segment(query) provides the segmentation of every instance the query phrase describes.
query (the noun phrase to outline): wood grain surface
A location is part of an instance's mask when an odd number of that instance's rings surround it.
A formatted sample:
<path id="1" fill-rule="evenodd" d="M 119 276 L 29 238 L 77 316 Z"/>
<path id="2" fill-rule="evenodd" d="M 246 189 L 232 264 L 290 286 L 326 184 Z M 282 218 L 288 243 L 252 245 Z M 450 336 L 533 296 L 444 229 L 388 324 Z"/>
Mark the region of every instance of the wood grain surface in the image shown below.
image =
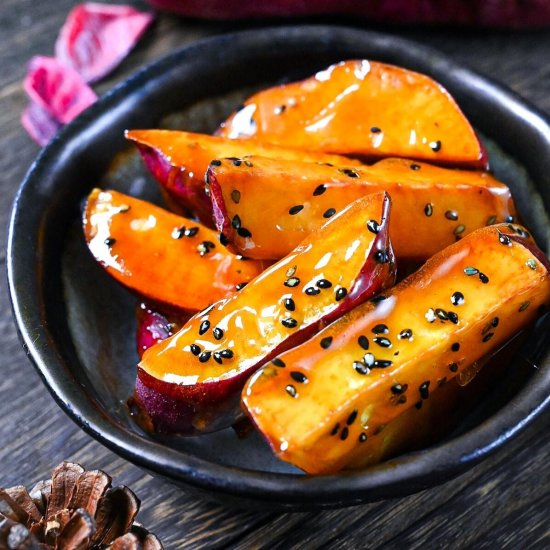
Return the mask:
<path id="1" fill-rule="evenodd" d="M 163 540 L 166 548 L 474 548 L 550 548 L 550 434 L 548 413 L 523 432 L 514 442 L 464 475 L 444 485 L 412 496 L 343 510 L 312 513 L 280 514 L 233 509 L 190 496 L 165 481 L 152 477 L 108 451 L 73 424 L 48 394 L 19 344 L 12 318 L 4 275 L 0 288 L 0 487 L 23 482 L 28 485 L 48 476 L 51 469 L 64 458 L 79 462 L 88 468 L 105 468 L 118 482 L 130 485 L 143 501 L 139 519 Z M 73 2 L 66 0 L 1 0 L 0 5 L 0 237 L 0 263 L 4 270 L 7 227 L 12 200 L 21 180 L 39 150 L 20 127 L 20 115 L 27 101 L 21 87 L 27 62 L 34 54 L 52 55 L 57 32 Z M 456 29 L 409 29 L 385 27 L 381 30 L 417 40 L 442 50 L 454 59 L 499 80 L 550 114 L 550 32 L 467 31 Z M 146 62 L 153 61 L 172 49 L 205 36 L 248 27 L 253 25 L 212 23 L 161 16 L 146 37 L 115 73 L 95 88 L 102 94 Z M 337 21 L 370 29 L 368 22 L 341 19 Z"/>

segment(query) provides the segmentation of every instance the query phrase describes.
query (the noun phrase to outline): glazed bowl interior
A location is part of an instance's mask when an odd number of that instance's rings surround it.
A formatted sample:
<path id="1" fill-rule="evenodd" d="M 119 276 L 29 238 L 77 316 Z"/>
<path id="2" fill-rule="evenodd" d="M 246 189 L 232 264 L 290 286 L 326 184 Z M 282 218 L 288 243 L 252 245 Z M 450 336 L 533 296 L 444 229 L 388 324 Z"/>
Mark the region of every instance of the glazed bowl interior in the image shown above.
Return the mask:
<path id="1" fill-rule="evenodd" d="M 25 179 L 14 206 L 8 251 L 10 292 L 21 338 L 50 391 L 67 413 L 93 436 L 129 460 L 185 486 L 240 503 L 248 501 L 289 509 L 344 506 L 409 493 L 441 482 L 467 469 L 507 441 L 549 404 L 550 382 L 547 347 L 548 321 L 544 317 L 527 336 L 527 342 L 488 392 L 443 441 L 423 450 L 401 456 L 368 470 L 312 478 L 277 460 L 257 433 L 240 441 L 232 429 L 193 438 L 154 438 L 142 431 L 130 416 L 126 403 L 133 390 L 137 357 L 135 346 L 135 297 L 112 281 L 94 261 L 85 246 L 80 225 L 82 200 L 94 186 L 107 187 L 156 202 L 160 200 L 157 187 L 122 134 L 126 128 L 165 127 L 210 132 L 250 93 L 265 86 L 304 77 L 342 59 L 365 58 L 392 63 L 429 74 L 449 89 L 487 144 L 492 171 L 511 186 L 522 217 L 547 254 L 550 247 L 548 213 L 550 202 L 550 130 L 543 116 L 507 90 L 458 66 L 431 50 L 390 36 L 344 28 L 307 26 L 257 30 L 214 38 L 185 48 L 148 67 L 106 96 L 69 126 L 43 151 Z"/>

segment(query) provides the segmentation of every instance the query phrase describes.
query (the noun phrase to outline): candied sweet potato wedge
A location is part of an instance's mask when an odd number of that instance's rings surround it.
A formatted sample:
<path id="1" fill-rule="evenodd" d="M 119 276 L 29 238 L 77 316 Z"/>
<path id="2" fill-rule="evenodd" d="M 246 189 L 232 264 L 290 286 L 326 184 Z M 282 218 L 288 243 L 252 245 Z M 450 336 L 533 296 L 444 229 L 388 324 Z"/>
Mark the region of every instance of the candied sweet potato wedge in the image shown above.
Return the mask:
<path id="1" fill-rule="evenodd" d="M 274 145 L 259 143 L 254 140 L 238 141 L 202 134 L 179 131 L 163 130 L 131 130 L 126 132 L 126 138 L 135 143 L 148 169 L 160 184 L 173 205 L 178 206 L 178 211 L 196 214 L 205 225 L 212 225 L 212 211 L 210 201 L 205 193 L 205 173 L 211 161 L 223 157 L 239 157 L 253 154 L 267 157 L 294 160 L 307 160 L 313 162 L 345 162 L 355 164 L 359 163 L 340 156 L 320 153 L 306 152 Z"/>
<path id="2" fill-rule="evenodd" d="M 95 188 L 89 195 L 83 217 L 83 227 L 87 245 L 94 257 L 117 281 L 152 302 L 180 310 L 197 311 L 231 293 L 237 286 L 246 283 L 262 272 L 264 266 L 262 262 L 247 260 L 232 254 L 219 244 L 217 233 L 201 224 L 176 215 L 149 203 L 115 191 L 104 191 Z"/>
<path id="3" fill-rule="evenodd" d="M 478 230 L 434 256 L 419 270 L 388 292 L 356 308 L 301 345 L 279 356 L 253 376 L 243 390 L 243 403 L 249 415 L 278 456 L 312 474 L 331 473 L 358 461 L 362 455 L 362 445 L 410 407 L 421 406 L 443 377 L 451 378 L 458 375 L 480 358 L 501 346 L 515 333 L 536 319 L 539 307 L 550 303 L 549 261 L 519 226 L 502 224 Z"/>
<path id="4" fill-rule="evenodd" d="M 261 141 L 305 149 L 373 158 L 398 157 L 421 159 L 440 163 L 486 169 L 486 154 L 475 132 L 450 94 L 439 84 L 427 76 L 403 68 L 365 60 L 351 60 L 335 64 L 303 81 L 273 87 L 255 94 L 244 103 L 243 107 L 222 124 L 218 134 L 226 137 L 244 139 L 252 137 Z"/>
<path id="5" fill-rule="evenodd" d="M 307 238 L 290 254 L 269 268 L 240 291 L 195 315 L 173 336 L 146 350 L 139 365 L 135 396 L 159 432 L 199 433 L 230 426 L 240 413 L 240 393 L 245 382 L 260 364 L 279 352 L 303 341 L 327 324 L 394 282 L 395 274 L 393 255 L 388 234 L 390 200 L 386 194 L 381 193 L 362 197 Z M 376 220 L 379 230 L 373 233 L 368 226 L 369 220 Z"/>
<path id="6" fill-rule="evenodd" d="M 207 175 L 217 228 L 231 244 L 230 249 L 253 258 L 279 258 L 286 254 L 307 234 L 349 203 L 367 193 L 387 191 L 392 199 L 392 219 L 390 229 L 393 247 L 398 260 L 422 261 L 474 230 L 489 224 L 514 220 L 516 212 L 509 188 L 486 172 L 447 169 L 420 162 L 394 158 L 382 160 L 370 166 L 330 166 L 305 162 L 249 157 L 238 164 L 226 158 L 210 166 Z M 241 226 L 247 229 L 246 234 L 238 233 Z"/>

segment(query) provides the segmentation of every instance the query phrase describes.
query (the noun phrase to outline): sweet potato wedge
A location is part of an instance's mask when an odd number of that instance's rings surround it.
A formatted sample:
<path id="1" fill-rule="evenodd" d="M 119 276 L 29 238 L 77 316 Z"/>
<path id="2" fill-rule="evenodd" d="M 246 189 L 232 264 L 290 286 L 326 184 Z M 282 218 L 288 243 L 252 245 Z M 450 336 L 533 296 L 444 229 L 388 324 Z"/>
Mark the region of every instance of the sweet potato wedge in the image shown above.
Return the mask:
<path id="1" fill-rule="evenodd" d="M 83 226 L 86 242 L 95 259 L 119 282 L 151 302 L 174 308 L 195 312 L 231 293 L 238 286 L 246 283 L 261 273 L 265 264 L 233 255 L 218 243 L 218 234 L 196 222 L 180 217 L 144 201 L 117 192 L 94 189 L 89 195 L 83 217 Z"/>
<path id="2" fill-rule="evenodd" d="M 394 282 L 395 276 L 393 257 L 388 235 L 389 198 L 385 193 L 363 197 L 336 216 L 300 244 L 291 254 L 272 266 L 243 289 L 191 318 L 178 333 L 148 349 L 139 365 L 135 396 L 149 416 L 158 432 L 200 433 L 230 426 L 240 413 L 239 403 L 242 386 L 259 364 L 281 351 L 301 342 L 344 313 Z M 367 225 L 370 220 L 376 220 L 379 230 L 373 233 Z"/>
<path id="3" fill-rule="evenodd" d="M 320 225 L 331 215 L 362 195 L 385 190 L 391 195 L 393 212 L 390 230 L 393 246 L 398 260 L 422 261 L 479 227 L 498 222 L 511 221 L 517 215 L 509 189 L 488 173 L 440 168 L 425 163 L 395 158 L 382 160 L 371 166 L 352 167 L 330 166 L 304 162 L 249 157 L 240 162 L 224 159 L 209 167 L 207 174 L 217 228 L 231 244 L 230 249 L 254 258 L 280 258 L 295 246 L 304 236 Z M 232 222 L 236 219 L 248 229 L 251 235 L 240 235 Z"/>
<path id="4" fill-rule="evenodd" d="M 550 303 L 549 261 L 519 226 L 502 224 L 478 230 L 434 256 L 417 272 L 383 295 L 356 308 L 303 344 L 279 356 L 253 376 L 243 390 L 243 403 L 251 418 L 278 456 L 312 474 L 334 472 L 360 459 L 363 444 L 410 407 L 421 406 L 443 377 L 452 378 L 483 356 L 498 348 L 515 333 L 536 319 L 540 306 Z"/>
<path id="5" fill-rule="evenodd" d="M 253 137 L 264 142 L 311 150 L 374 158 L 390 156 L 428 160 L 441 163 L 486 169 L 486 154 L 472 127 L 448 92 L 439 84 L 426 76 L 403 68 L 365 60 L 352 60 L 338 63 L 303 81 L 269 88 L 254 95 L 245 102 L 243 107 L 221 125 L 218 134 L 226 137 L 244 139 Z"/>
<path id="6" fill-rule="evenodd" d="M 305 160 L 313 162 L 323 162 L 360 164 L 358 162 L 340 156 L 320 153 L 306 152 L 279 146 L 259 143 L 254 140 L 238 141 L 207 135 L 180 131 L 160 130 L 131 130 L 126 132 L 126 138 L 136 144 L 148 169 L 159 183 L 172 202 L 179 206 L 179 211 L 196 214 L 203 223 L 208 226 L 212 224 L 212 216 L 211 203 L 205 193 L 204 181 L 205 173 L 211 161 L 223 157 L 239 157 L 253 154 L 267 157 L 294 160 Z"/>

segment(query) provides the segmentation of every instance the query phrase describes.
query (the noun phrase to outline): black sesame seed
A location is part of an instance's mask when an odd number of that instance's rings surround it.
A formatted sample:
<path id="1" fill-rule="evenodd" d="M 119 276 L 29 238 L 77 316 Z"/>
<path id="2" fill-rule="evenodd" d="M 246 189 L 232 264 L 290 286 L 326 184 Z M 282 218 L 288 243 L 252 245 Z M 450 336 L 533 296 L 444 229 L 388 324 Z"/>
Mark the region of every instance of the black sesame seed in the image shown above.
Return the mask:
<path id="1" fill-rule="evenodd" d="M 458 352 L 460 348 L 460 344 L 457 342 L 456 342 L 452 344 L 451 349 L 454 352 Z"/>
<path id="2" fill-rule="evenodd" d="M 325 289 L 332 287 L 332 283 L 328 280 L 326 279 L 321 279 L 316 282 L 316 285 L 318 288 Z"/>
<path id="3" fill-rule="evenodd" d="M 422 408 L 423 402 L 424 401 L 420 401 L 415 404 L 415 408 L 419 410 Z"/>
<path id="4" fill-rule="evenodd" d="M 279 358 L 275 358 L 270 362 L 275 366 L 280 368 L 284 368 L 286 366 L 284 362 Z"/>
<path id="5" fill-rule="evenodd" d="M 116 243 L 116 239 L 111 237 L 104 240 L 104 244 L 109 247 L 111 247 Z"/>
<path id="6" fill-rule="evenodd" d="M 454 233 L 455 236 L 459 236 L 463 234 L 465 230 L 465 225 L 461 224 L 462 225 L 459 225 L 455 228 Z"/>
<path id="7" fill-rule="evenodd" d="M 459 317 L 458 316 L 455 312 L 449 311 L 447 313 L 448 320 L 452 322 L 452 323 L 456 325 L 459 321 Z"/>
<path id="8" fill-rule="evenodd" d="M 237 292 L 238 291 L 242 290 L 247 284 L 247 282 L 241 282 L 243 283 L 238 283 L 235 288 L 236 288 Z"/>
<path id="9" fill-rule="evenodd" d="M 325 184 L 321 184 L 317 186 L 313 192 L 313 196 L 318 196 L 323 194 L 326 190 L 327 189 Z"/>
<path id="10" fill-rule="evenodd" d="M 384 250 L 379 250 L 374 253 L 373 257 L 376 262 L 381 264 L 388 263 L 390 259 L 388 252 Z"/>
<path id="11" fill-rule="evenodd" d="M 498 317 L 494 317 L 491 322 L 491 326 L 495 327 L 496 328 L 499 324 L 499 319 Z"/>
<path id="12" fill-rule="evenodd" d="M 297 265 L 294 265 L 287 270 L 285 274 L 287 278 L 295 275 L 297 269 Z"/>
<path id="13" fill-rule="evenodd" d="M 512 246 L 512 243 L 510 238 L 506 235 L 499 232 L 499 242 L 504 245 L 507 246 Z"/>
<path id="14" fill-rule="evenodd" d="M 220 352 L 214 352 L 213 355 L 213 359 L 219 364 L 223 364 L 222 358 L 221 357 L 219 353 Z"/>
<path id="15" fill-rule="evenodd" d="M 185 230 L 184 234 L 185 236 L 190 238 L 196 236 L 199 231 L 199 228 L 197 227 L 193 227 Z M 213 243 L 211 243 L 212 245 L 212 247 L 214 247 Z M 210 241 L 205 241 L 208 242 Z"/>
<path id="16" fill-rule="evenodd" d="M 348 417 L 346 423 L 348 426 L 353 424 L 357 417 L 358 413 L 358 412 L 356 409 L 352 411 Z"/>
<path id="17" fill-rule="evenodd" d="M 456 306 L 462 305 L 464 302 L 464 295 L 460 292 L 458 291 L 453 293 L 450 299 L 451 303 Z"/>
<path id="18" fill-rule="evenodd" d="M 286 104 L 285 106 L 284 104 L 279 106 L 274 109 L 274 114 L 279 115 L 284 113 L 286 109 Z"/>
<path id="19" fill-rule="evenodd" d="M 364 375 L 369 374 L 370 370 L 370 369 L 365 363 L 358 361 L 354 361 L 353 363 L 353 367 L 356 371 L 358 373 L 362 375 Z"/>
<path id="20" fill-rule="evenodd" d="M 511 215 L 510 215 L 505 218 L 504 223 L 512 223 L 514 220 L 513 216 Z"/>
<path id="21" fill-rule="evenodd" d="M 243 227 L 239 227 L 237 230 L 237 234 L 241 237 L 244 238 L 248 238 L 252 237 L 252 236 L 251 232 L 247 229 Z"/>
<path id="22" fill-rule="evenodd" d="M 429 203 L 425 205 L 424 210 L 424 214 L 428 217 L 432 216 L 433 212 L 433 205 L 430 203 Z"/>
<path id="23" fill-rule="evenodd" d="M 388 334 L 389 332 L 389 328 L 384 324 L 377 324 L 372 328 L 372 332 L 375 334 Z"/>
<path id="24" fill-rule="evenodd" d="M 241 198 L 241 194 L 240 191 L 235 189 L 231 193 L 231 198 L 234 203 L 239 204 Z"/>
<path id="25" fill-rule="evenodd" d="M 437 141 L 431 141 L 429 145 L 432 150 L 432 151 L 437 152 L 441 150 L 442 144 L 440 140 L 435 140 Z"/>
<path id="26" fill-rule="evenodd" d="M 216 326 L 213 330 L 213 335 L 216 340 L 219 340 L 223 338 L 224 332 L 223 330 L 217 327 Z"/>
<path id="27" fill-rule="evenodd" d="M 328 349 L 332 343 L 333 339 L 333 337 L 329 336 L 324 338 L 323 338 L 320 343 L 320 346 L 324 349 Z"/>
<path id="28" fill-rule="evenodd" d="M 380 225 L 374 220 L 369 220 L 367 223 L 367 227 L 369 231 L 375 234 L 378 234 L 380 230 Z"/>
<path id="29" fill-rule="evenodd" d="M 296 398 L 298 394 L 296 389 L 296 387 L 290 384 L 285 387 L 285 390 L 291 397 Z"/>
<path id="30" fill-rule="evenodd" d="M 359 442 L 362 443 L 366 441 L 367 440 L 367 436 L 366 434 L 362 432 L 359 436 L 358 439 Z"/>
<path id="31" fill-rule="evenodd" d="M 494 335 L 494 333 L 493 332 L 489 332 L 483 336 L 482 341 L 485 343 L 489 341 Z"/>
<path id="32" fill-rule="evenodd" d="M 284 301 L 284 307 L 289 311 L 295 311 L 295 303 L 293 299 L 291 298 L 286 298 Z"/>
<path id="33" fill-rule="evenodd" d="M 477 268 L 473 267 L 467 267 L 463 270 L 466 275 L 471 276 L 475 275 L 479 273 L 479 271 Z"/>
<path id="34" fill-rule="evenodd" d="M 480 272 L 479 274 L 479 278 L 480 280 L 483 284 L 487 284 L 489 281 L 489 279 L 484 273 Z"/>
<path id="35" fill-rule="evenodd" d="M 531 302 L 527 301 L 522 303 L 518 310 L 518 312 L 522 312 L 526 310 L 529 307 L 530 303 Z"/>
<path id="36" fill-rule="evenodd" d="M 340 438 L 342 441 L 347 439 L 348 435 L 349 435 L 349 431 L 348 427 L 344 427 L 341 432 L 340 434 Z"/>
<path id="37" fill-rule="evenodd" d="M 448 315 L 446 311 L 440 308 L 436 308 L 434 314 L 435 312 L 436 317 L 444 321 L 448 320 Z"/>
<path id="38" fill-rule="evenodd" d="M 375 363 L 375 358 L 373 354 L 369 352 L 370 353 L 366 353 L 363 357 L 363 362 L 366 366 L 370 367 L 374 365 Z"/>
<path id="39" fill-rule="evenodd" d="M 198 356 L 201 352 L 201 347 L 196 344 L 191 344 L 190 346 L 190 350 L 193 355 Z"/>
<path id="40" fill-rule="evenodd" d="M 455 211 L 449 210 L 445 212 L 445 218 L 449 220 L 454 221 L 458 220 L 458 213 Z"/>
<path id="41" fill-rule="evenodd" d="M 377 304 L 387 299 L 387 296 L 379 295 L 377 295 L 369 300 L 369 302 L 373 304 Z"/>
<path id="42" fill-rule="evenodd" d="M 290 318 L 285 318 L 281 320 L 282 325 L 286 327 L 287 328 L 295 328 L 298 324 L 297 320 L 293 318 L 289 317 Z"/>
<path id="43" fill-rule="evenodd" d="M 381 131 L 382 130 L 378 127 L 375 126 L 371 127 L 370 131 L 373 133 L 380 133 Z"/>
<path id="44" fill-rule="evenodd" d="M 230 159 L 232 162 L 234 166 L 238 167 L 242 164 L 242 160 L 240 159 L 231 157 Z"/>
<path id="45" fill-rule="evenodd" d="M 406 395 L 401 395 L 403 396 L 400 396 L 397 402 L 399 404 L 405 404 L 407 402 L 407 398 Z"/>
<path id="46" fill-rule="evenodd" d="M 330 208 L 326 210 L 323 215 L 324 218 L 329 218 L 333 216 L 336 212 L 337 211 L 333 208 Z"/>
<path id="47" fill-rule="evenodd" d="M 391 388 L 391 392 L 395 395 L 399 395 L 403 393 L 407 390 L 408 386 L 407 384 L 394 384 Z"/>
<path id="48" fill-rule="evenodd" d="M 199 330 L 199 335 L 203 335 L 204 334 L 208 331 L 210 327 L 210 323 L 208 320 L 204 320 L 200 325 Z"/>
<path id="49" fill-rule="evenodd" d="M 406 339 L 410 340 L 412 338 L 413 334 L 412 330 L 410 329 L 405 329 L 401 331 L 398 336 L 399 339 Z"/>
<path id="50" fill-rule="evenodd" d="M 306 383 L 309 381 L 308 380 L 307 376 L 300 372 L 297 371 L 293 371 L 289 373 L 292 379 L 299 383 Z"/>
<path id="51" fill-rule="evenodd" d="M 221 166 L 222 163 L 221 160 L 215 159 L 210 162 L 210 165 L 215 166 Z"/>
<path id="52" fill-rule="evenodd" d="M 330 435 L 334 436 L 335 435 L 338 433 L 340 425 L 339 423 L 336 423 L 331 432 Z"/>
<path id="53" fill-rule="evenodd" d="M 428 399 L 429 397 L 429 391 L 430 381 L 425 381 L 420 385 L 419 390 L 420 395 L 422 399 Z"/>
<path id="54" fill-rule="evenodd" d="M 224 349 L 219 352 L 219 354 L 220 356 L 225 359 L 229 359 L 233 358 L 234 354 L 232 350 L 228 349 Z"/>
<path id="55" fill-rule="evenodd" d="M 289 277 L 284 283 L 284 285 L 291 288 L 295 287 L 300 284 L 300 279 L 297 277 Z"/>
<path id="56" fill-rule="evenodd" d="M 290 215 L 295 215 L 299 213 L 305 207 L 302 205 L 296 205 L 292 207 L 288 211 Z"/>
<path id="57" fill-rule="evenodd" d="M 373 367 L 376 368 L 382 368 L 382 369 L 390 367 L 393 365 L 393 362 L 389 360 L 376 360 L 374 363 Z"/>
<path id="58" fill-rule="evenodd" d="M 358 343 L 361 348 L 365 350 L 368 350 L 369 348 L 369 341 L 367 337 L 363 335 L 360 335 L 358 339 Z"/>
<path id="59" fill-rule="evenodd" d="M 526 261 L 526 264 L 530 269 L 535 270 L 537 266 L 536 261 L 533 259 L 531 258 Z"/>
<path id="60" fill-rule="evenodd" d="M 232 219 L 232 226 L 233 228 L 238 230 L 241 226 L 241 221 L 239 216 L 238 215 L 234 215 Z"/>
<path id="61" fill-rule="evenodd" d="M 344 168 L 340 168 L 342 169 L 338 169 L 338 171 L 352 178 L 357 178 L 359 177 L 359 173 L 352 169 Z"/>
<path id="62" fill-rule="evenodd" d="M 310 295 L 310 296 L 317 295 L 321 292 L 320 289 L 313 287 L 308 287 L 304 289 L 305 294 Z"/>
<path id="63" fill-rule="evenodd" d="M 174 228 L 174 229 L 171 234 L 172 238 L 177 239 L 181 239 L 184 235 L 186 230 L 186 226 L 182 226 L 178 228 Z"/>
<path id="64" fill-rule="evenodd" d="M 457 372 L 458 368 L 458 364 L 456 363 L 451 363 L 449 366 L 449 370 L 454 373 L 455 372 Z"/>
<path id="65" fill-rule="evenodd" d="M 221 233 L 219 235 L 219 239 L 220 243 L 224 246 L 228 244 L 229 242 L 229 240 L 225 234 Z"/>
<path id="66" fill-rule="evenodd" d="M 347 293 L 347 289 L 343 287 L 341 287 L 337 289 L 335 293 L 335 297 L 336 301 L 340 301 L 346 297 Z"/>
<path id="67" fill-rule="evenodd" d="M 373 339 L 374 343 L 375 343 L 381 347 L 386 348 L 390 348 L 392 345 L 391 341 L 387 338 L 383 337 L 378 337 L 378 336 Z"/>
<path id="68" fill-rule="evenodd" d="M 211 355 L 211 352 L 209 351 L 204 351 L 199 354 L 198 358 L 201 363 L 205 363 L 206 362 L 210 359 Z"/>
<path id="69" fill-rule="evenodd" d="M 411 170 L 416 171 L 421 169 L 421 166 L 417 164 L 411 164 L 410 167 Z"/>

